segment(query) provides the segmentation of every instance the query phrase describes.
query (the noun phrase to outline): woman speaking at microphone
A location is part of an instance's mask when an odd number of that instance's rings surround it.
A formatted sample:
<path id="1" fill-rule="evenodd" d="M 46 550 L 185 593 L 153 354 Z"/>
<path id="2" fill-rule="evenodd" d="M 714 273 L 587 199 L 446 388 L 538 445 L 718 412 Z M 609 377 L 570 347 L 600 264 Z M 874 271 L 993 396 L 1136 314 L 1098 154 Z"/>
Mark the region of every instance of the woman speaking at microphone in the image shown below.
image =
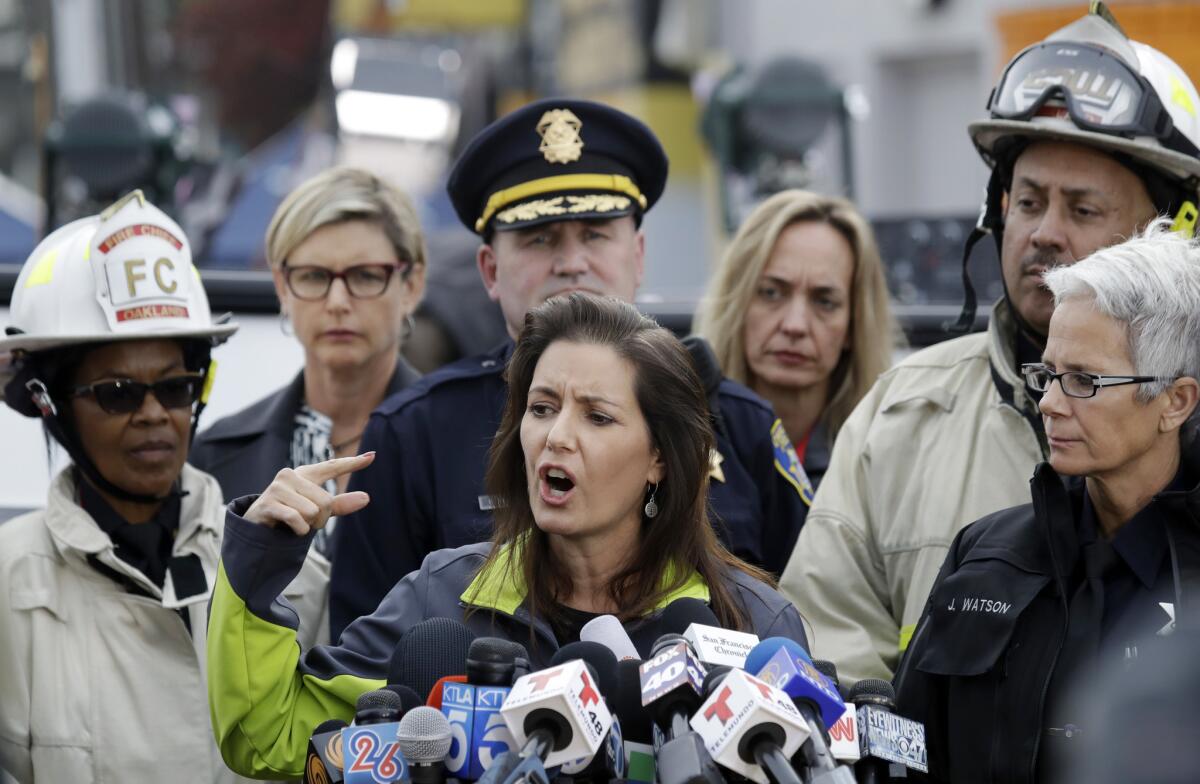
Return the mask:
<path id="1" fill-rule="evenodd" d="M 616 615 L 644 650 L 655 639 L 657 614 L 674 600 L 689 596 L 707 601 L 723 627 L 806 642 L 799 613 L 772 587 L 766 574 L 737 560 L 719 544 L 705 510 L 709 457 L 713 439 L 704 394 L 685 349 L 672 335 L 625 303 L 573 293 L 531 310 L 507 371 L 511 391 L 492 450 L 486 483 L 497 511 L 492 542 L 438 551 L 393 588 L 376 611 L 347 628 L 337 646 L 298 650 L 296 614 L 277 595 L 301 564 L 315 531 L 332 515 L 348 514 L 370 502 L 363 493 L 328 494 L 321 483 L 370 464 L 373 453 L 281 472 L 261 496 L 235 500 L 227 517 L 227 538 L 210 617 L 209 642 L 210 701 L 218 743 L 230 768 L 249 775 L 299 775 L 304 760 L 308 729 L 329 718 L 350 718 L 357 695 L 382 684 L 396 643 L 408 628 L 429 617 L 461 618 L 476 634 L 503 637 L 526 645 L 535 666 L 545 665 L 560 646 L 576 640 L 583 624 L 602 613 Z"/>

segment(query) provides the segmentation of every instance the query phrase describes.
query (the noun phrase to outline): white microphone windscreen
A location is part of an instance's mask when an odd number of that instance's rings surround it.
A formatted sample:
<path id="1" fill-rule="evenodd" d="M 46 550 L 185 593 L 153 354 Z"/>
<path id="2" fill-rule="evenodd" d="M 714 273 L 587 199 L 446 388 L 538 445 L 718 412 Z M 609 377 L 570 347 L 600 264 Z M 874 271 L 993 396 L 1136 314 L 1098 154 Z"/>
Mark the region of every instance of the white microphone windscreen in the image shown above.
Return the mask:
<path id="1" fill-rule="evenodd" d="M 637 659 L 641 658 L 627 633 L 617 618 L 612 615 L 602 615 L 586 623 L 580 630 L 580 640 L 593 642 L 603 645 L 613 652 L 618 660 Z"/>

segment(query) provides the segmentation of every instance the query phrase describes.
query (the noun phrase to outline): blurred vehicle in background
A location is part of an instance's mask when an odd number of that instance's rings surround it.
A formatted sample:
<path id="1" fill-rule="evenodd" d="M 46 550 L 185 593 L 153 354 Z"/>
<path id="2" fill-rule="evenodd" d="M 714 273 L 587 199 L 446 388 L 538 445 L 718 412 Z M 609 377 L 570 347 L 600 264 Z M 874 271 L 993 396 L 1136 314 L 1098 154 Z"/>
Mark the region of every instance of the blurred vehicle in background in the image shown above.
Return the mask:
<path id="1" fill-rule="evenodd" d="M 406 354 L 422 369 L 485 350 L 503 337 L 503 320 L 477 280 L 474 238 L 458 227 L 443 189 L 447 168 L 463 141 L 496 116 L 537 97 L 568 94 L 610 102 L 651 124 L 672 158 L 668 189 L 646 223 L 647 265 L 638 305 L 672 329 L 686 333 L 710 270 L 739 215 L 773 190 L 798 184 L 853 197 L 875 226 L 897 314 L 914 347 L 936 342 L 960 309 L 962 241 L 975 219 L 986 176 L 964 130 L 1008 54 L 1079 13 L 1059 0 L 929 0 L 875 5 L 716 0 L 336 0 L 76 0 L 52 3 L 0 0 L 0 93 L 10 110 L 0 117 L 0 327 L 19 266 L 44 232 L 132 187 L 143 187 L 186 228 L 215 312 L 235 311 L 243 332 L 215 353 L 220 366 L 207 422 L 238 409 L 289 379 L 302 363 L 296 345 L 279 331 L 275 297 L 261 257 L 264 229 L 278 202 L 297 182 L 336 161 L 362 165 L 390 177 L 413 197 L 430 242 L 429 290 Z M 0 519 L 45 497 L 49 460 L 36 425 L 0 412 Z M 1200 22 L 1200 4 L 1171 0 L 1122 12 L 1125 28 L 1194 69 L 1200 57 L 1187 38 L 1188 20 Z M 970 268 L 982 301 L 1001 294 L 994 247 L 979 242 Z"/>

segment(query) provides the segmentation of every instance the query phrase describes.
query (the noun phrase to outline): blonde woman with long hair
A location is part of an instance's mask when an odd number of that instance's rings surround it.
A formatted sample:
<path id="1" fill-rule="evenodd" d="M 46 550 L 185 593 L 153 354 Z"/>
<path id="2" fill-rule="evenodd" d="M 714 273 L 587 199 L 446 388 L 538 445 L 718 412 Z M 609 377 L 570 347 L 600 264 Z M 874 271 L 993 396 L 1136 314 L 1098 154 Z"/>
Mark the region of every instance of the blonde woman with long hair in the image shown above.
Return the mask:
<path id="1" fill-rule="evenodd" d="M 256 403 L 215 423 L 199 436 L 190 456 L 192 464 L 216 477 L 227 500 L 259 491 L 284 467 L 295 467 L 357 453 L 360 438 L 372 409 L 416 380 L 420 374 L 401 357 L 401 345 L 411 330 L 411 317 L 425 289 L 426 257 L 424 236 L 411 201 L 398 188 L 366 170 L 338 166 L 307 180 L 290 193 L 278 207 L 266 234 L 265 248 L 281 307 L 281 327 L 304 347 L 304 368 L 291 382 Z M 316 543 L 316 551 L 327 555 L 328 525 Z M 346 478 L 330 483 L 330 490 L 345 490 Z"/>
<path id="2" fill-rule="evenodd" d="M 721 260 L 697 316 L 696 331 L 710 342 L 725 375 L 744 384 L 773 404 L 815 487 L 823 473 L 837 431 L 881 372 L 888 368 L 898 332 L 890 310 L 887 287 L 879 253 L 871 226 L 848 200 L 792 189 L 765 199 L 743 222 Z"/>

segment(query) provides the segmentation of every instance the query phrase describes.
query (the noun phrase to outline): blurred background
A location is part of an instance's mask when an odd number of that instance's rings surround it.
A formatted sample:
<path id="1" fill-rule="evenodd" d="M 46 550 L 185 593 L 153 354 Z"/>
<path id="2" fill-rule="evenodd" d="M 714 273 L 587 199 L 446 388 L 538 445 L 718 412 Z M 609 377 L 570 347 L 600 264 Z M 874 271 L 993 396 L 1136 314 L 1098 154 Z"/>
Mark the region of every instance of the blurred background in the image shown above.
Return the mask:
<path id="1" fill-rule="evenodd" d="M 739 219 L 760 199 L 781 188 L 802 187 L 852 197 L 875 225 L 898 314 L 913 346 L 936 342 L 960 307 L 962 245 L 978 211 L 988 173 L 967 139 L 966 123 L 982 116 L 994 80 L 1010 55 L 1085 12 L 1087 3 L 1043 0 L 328 0 L 0 0 L 0 207 L 0 326 L 19 266 L 43 234 L 138 187 L 182 224 L 191 240 L 215 312 L 233 311 L 243 331 L 215 354 L 220 367 L 207 422 L 240 408 L 289 379 L 301 363 L 299 346 L 280 332 L 277 305 L 263 259 L 263 235 L 277 203 L 296 184 L 335 162 L 362 165 L 397 182 L 417 203 L 430 245 L 430 290 L 410 352 L 422 368 L 487 349 L 504 337 L 499 311 L 484 298 L 474 265 L 476 239 L 457 223 L 443 189 L 449 164 L 472 135 L 497 116 L 535 97 L 569 95 L 607 101 L 645 120 L 660 136 L 672 162 L 667 192 L 646 220 L 647 273 L 638 304 L 672 329 L 685 334 L 710 270 Z M 50 471 L 39 425 L 0 408 L 0 518 L 44 499 Z M 1127 34 L 1163 50 L 1200 81 L 1200 2 L 1110 2 Z M 1001 295 L 994 245 L 978 243 L 970 269 L 982 302 Z"/>

